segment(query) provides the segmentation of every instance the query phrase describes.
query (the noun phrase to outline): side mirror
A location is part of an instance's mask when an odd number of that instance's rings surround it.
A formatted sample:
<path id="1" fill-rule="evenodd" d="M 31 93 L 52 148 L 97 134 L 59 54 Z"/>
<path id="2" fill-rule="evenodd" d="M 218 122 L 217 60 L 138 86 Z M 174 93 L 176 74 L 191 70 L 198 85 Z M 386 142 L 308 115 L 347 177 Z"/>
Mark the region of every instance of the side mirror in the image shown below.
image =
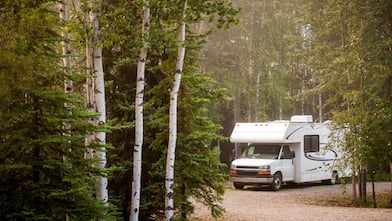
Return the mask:
<path id="1" fill-rule="evenodd" d="M 293 151 L 291 151 L 291 154 L 292 158 L 295 158 L 295 152 Z"/>

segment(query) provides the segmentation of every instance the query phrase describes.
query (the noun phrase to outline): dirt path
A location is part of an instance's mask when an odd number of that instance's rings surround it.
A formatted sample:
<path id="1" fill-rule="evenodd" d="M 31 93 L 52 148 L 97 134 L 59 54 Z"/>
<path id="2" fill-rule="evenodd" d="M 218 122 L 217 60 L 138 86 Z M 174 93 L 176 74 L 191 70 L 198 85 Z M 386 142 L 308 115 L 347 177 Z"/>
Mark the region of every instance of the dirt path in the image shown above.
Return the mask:
<path id="1" fill-rule="evenodd" d="M 271 191 L 267 188 L 258 187 L 248 188 L 244 190 L 238 190 L 228 187 L 225 194 L 223 204 L 226 210 L 224 217 L 217 220 L 222 221 L 258 221 L 262 220 L 271 221 L 286 221 L 290 220 L 307 221 L 331 221 L 335 220 L 356 221 L 392 221 L 392 209 L 368 208 L 359 208 L 335 206 L 330 206 L 331 201 L 338 200 L 345 197 L 349 198 L 351 194 L 351 186 L 337 185 L 332 186 L 316 184 L 308 184 L 304 185 L 298 185 L 286 186 L 279 192 Z M 210 215 L 208 209 L 199 204 L 195 204 L 195 213 L 190 220 L 200 220 L 205 221 L 214 220 Z M 391 183 L 376 183 L 376 193 L 391 192 Z M 371 186 L 369 183 L 368 188 L 369 193 L 368 197 L 371 202 Z M 325 206 L 328 201 L 329 205 Z"/>

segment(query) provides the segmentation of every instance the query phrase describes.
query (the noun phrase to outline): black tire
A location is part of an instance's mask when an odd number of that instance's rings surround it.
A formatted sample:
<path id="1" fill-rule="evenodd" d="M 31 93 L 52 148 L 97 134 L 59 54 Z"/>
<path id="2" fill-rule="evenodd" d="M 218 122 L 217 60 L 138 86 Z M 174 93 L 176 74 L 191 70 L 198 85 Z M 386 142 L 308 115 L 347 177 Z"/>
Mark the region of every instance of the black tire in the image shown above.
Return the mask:
<path id="1" fill-rule="evenodd" d="M 271 185 L 271 189 L 275 191 L 277 191 L 281 189 L 283 183 L 282 182 L 282 175 L 280 173 L 276 173 L 275 175 L 274 173 L 273 180 L 273 181 Z"/>
<path id="2" fill-rule="evenodd" d="M 242 190 L 244 188 L 244 184 L 235 182 L 233 184 L 235 188 L 235 189 L 240 190 Z"/>

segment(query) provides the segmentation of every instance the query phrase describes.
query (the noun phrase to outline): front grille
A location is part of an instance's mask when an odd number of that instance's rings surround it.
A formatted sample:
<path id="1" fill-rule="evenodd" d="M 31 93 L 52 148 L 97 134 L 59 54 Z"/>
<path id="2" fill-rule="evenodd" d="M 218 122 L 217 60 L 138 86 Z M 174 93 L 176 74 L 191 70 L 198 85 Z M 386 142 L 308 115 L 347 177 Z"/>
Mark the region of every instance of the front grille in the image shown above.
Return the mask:
<path id="1" fill-rule="evenodd" d="M 241 169 L 257 169 L 260 167 L 256 166 L 236 166 L 236 168 Z"/>

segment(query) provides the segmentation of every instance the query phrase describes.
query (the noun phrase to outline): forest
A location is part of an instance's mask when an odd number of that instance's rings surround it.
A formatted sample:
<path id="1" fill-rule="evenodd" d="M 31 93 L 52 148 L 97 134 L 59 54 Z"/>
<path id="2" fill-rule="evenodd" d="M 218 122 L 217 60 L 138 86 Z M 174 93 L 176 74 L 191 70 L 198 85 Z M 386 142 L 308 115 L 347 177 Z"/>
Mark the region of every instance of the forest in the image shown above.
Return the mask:
<path id="1" fill-rule="evenodd" d="M 348 131 L 342 144 L 345 154 L 344 165 L 353 169 L 352 185 L 358 185 L 352 195 L 354 205 L 358 205 L 366 192 L 366 180 L 373 170 L 380 179 L 391 180 L 392 157 L 392 1 L 388 0 L 260 0 L 256 1 L 238 0 L 4 0 L 0 2 L 0 173 L 0 218 L 5 220 L 185 220 L 195 211 L 192 202 L 199 201 L 210 209 L 212 217 L 220 217 L 225 213 L 222 203 L 230 162 L 242 151 L 228 140 L 235 122 L 252 122 L 289 119 L 291 115 L 311 114 L 319 123 L 331 119 L 335 128 L 348 127 Z"/>

